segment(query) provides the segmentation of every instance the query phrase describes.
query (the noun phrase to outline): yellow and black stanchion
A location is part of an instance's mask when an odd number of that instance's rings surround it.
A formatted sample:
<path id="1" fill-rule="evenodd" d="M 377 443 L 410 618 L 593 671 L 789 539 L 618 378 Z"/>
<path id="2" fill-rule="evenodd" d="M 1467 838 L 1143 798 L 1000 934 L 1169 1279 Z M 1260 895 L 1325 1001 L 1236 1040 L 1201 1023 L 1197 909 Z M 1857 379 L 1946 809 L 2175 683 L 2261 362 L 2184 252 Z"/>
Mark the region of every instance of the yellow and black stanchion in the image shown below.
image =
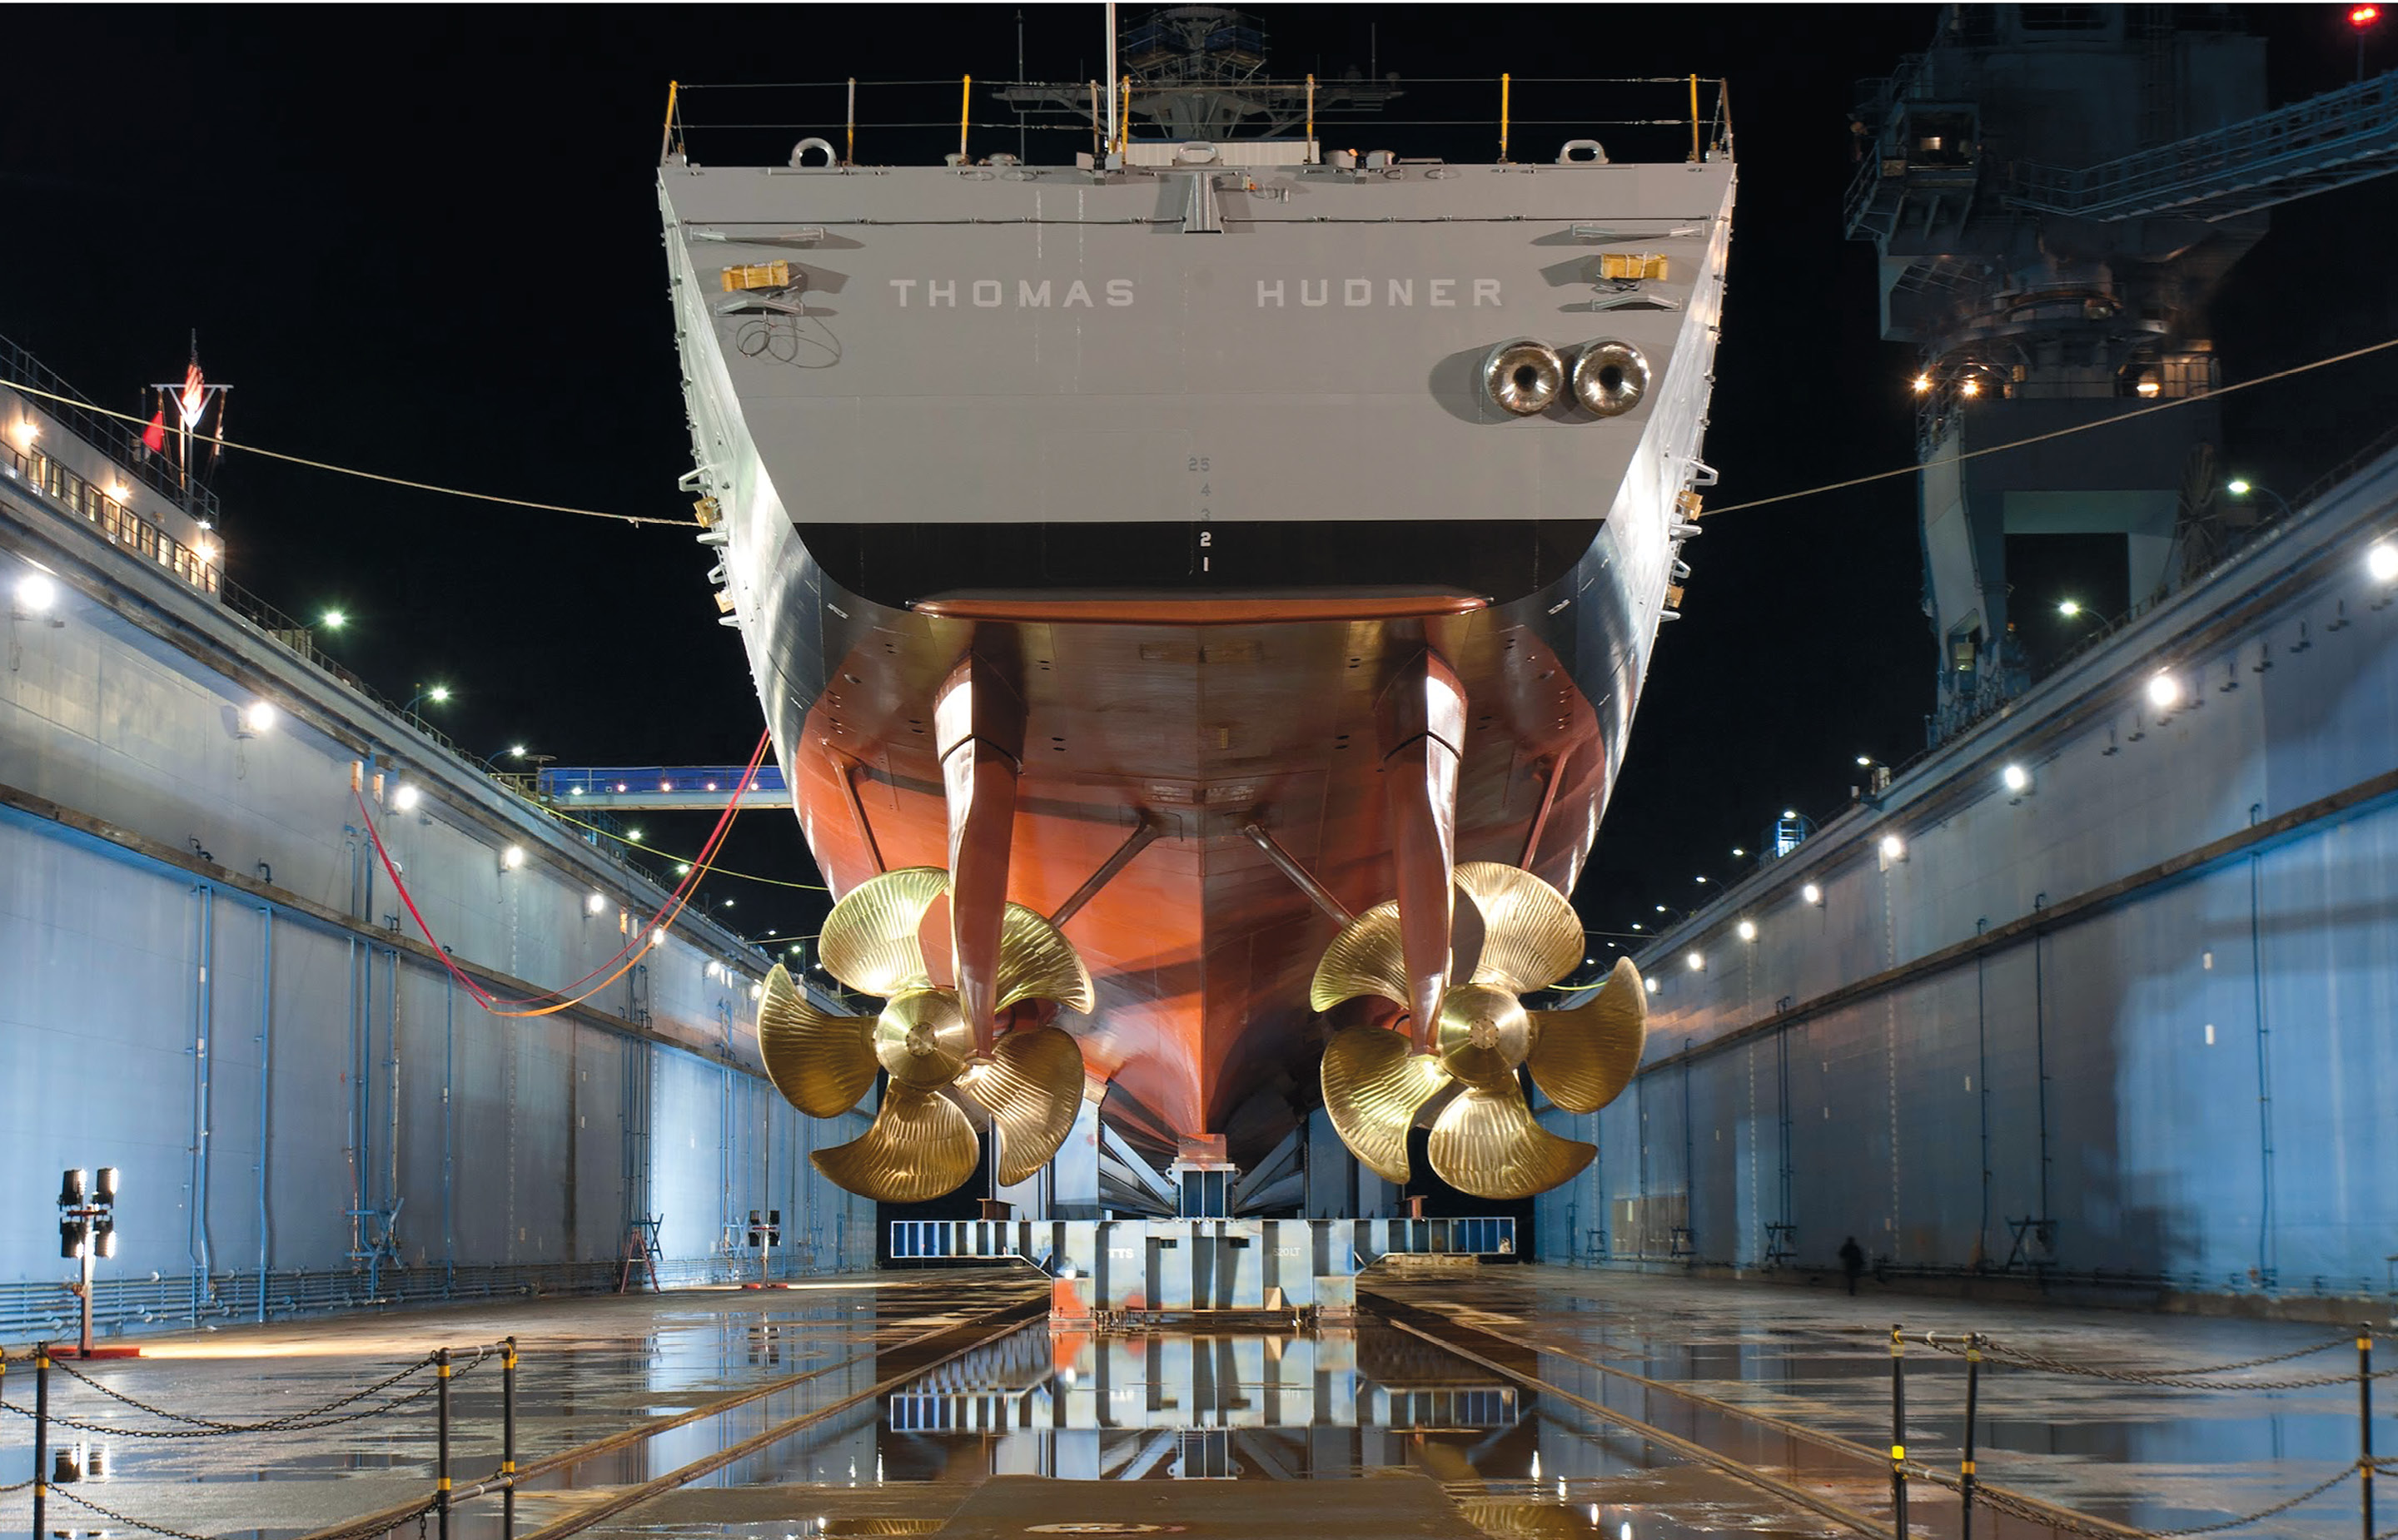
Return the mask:
<path id="1" fill-rule="evenodd" d="M 2375 1470 L 2372 1433 L 2372 1325 L 2368 1321 L 2359 1323 L 2355 1341 L 2358 1351 L 2358 1382 L 2360 1414 L 2360 1462 L 2363 1540 L 2373 1540 L 2375 1533 Z"/>
<path id="2" fill-rule="evenodd" d="M 511 1335 L 503 1342 L 503 1454 L 500 1472 L 503 1482 L 503 1540 L 512 1540 L 516 1513 L 516 1375 L 518 1358 L 516 1339 Z"/>
<path id="3" fill-rule="evenodd" d="M 50 1359 L 46 1341 L 35 1346 L 36 1385 L 34 1440 L 34 1466 L 32 1508 L 32 1533 L 37 1537 L 45 1533 L 47 1487 L 48 1397 Z"/>
<path id="4" fill-rule="evenodd" d="M 1894 1322 L 1890 1336 L 1893 1417 L 1891 1449 L 1891 1472 L 1893 1510 L 1893 1532 L 1898 1540 L 1906 1540 L 1907 1533 L 1907 1493 L 1904 1469 L 1905 1451 L 1905 1386 L 1902 1327 Z"/>
<path id="5" fill-rule="evenodd" d="M 437 1486 L 435 1507 L 438 1518 L 438 1532 L 442 1540 L 449 1540 L 451 1484 L 450 1470 L 451 1358 L 450 1349 L 443 1347 L 436 1352 L 438 1428 L 437 1435 Z"/>
<path id="6" fill-rule="evenodd" d="M 1960 1540 L 1972 1540 L 1973 1510 L 1976 1475 L 1975 1457 L 1975 1425 L 1977 1409 L 1981 1335 L 1970 1332 L 1965 1345 L 1966 1373 L 1965 1406 L 1960 1472 Z"/>

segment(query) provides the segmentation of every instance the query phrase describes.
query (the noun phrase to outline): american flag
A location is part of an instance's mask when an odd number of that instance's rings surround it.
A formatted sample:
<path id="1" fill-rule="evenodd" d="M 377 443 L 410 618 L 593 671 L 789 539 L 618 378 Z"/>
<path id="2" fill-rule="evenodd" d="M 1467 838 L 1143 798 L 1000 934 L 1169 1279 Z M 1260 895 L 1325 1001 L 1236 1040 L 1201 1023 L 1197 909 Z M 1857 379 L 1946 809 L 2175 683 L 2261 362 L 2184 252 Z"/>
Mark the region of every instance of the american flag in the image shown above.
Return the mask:
<path id="1" fill-rule="evenodd" d="M 178 403 L 182 426 L 187 432 L 195 427 L 205 408 L 207 399 L 202 370 L 195 352 L 188 365 L 184 382 Z"/>

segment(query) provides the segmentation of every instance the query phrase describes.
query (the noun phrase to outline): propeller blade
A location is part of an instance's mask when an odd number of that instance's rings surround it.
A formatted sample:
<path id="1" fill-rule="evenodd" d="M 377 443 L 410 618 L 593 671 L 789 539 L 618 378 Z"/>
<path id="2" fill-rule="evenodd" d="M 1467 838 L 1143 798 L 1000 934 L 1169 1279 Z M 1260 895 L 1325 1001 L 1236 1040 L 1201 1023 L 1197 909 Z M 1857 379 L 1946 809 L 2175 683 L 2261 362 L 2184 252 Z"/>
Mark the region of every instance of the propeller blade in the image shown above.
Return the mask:
<path id="1" fill-rule="evenodd" d="M 1482 1533 L 1502 1540 L 1586 1540 L 1592 1529 L 1582 1521 L 1580 1514 L 1556 1503 L 1543 1503 L 1516 1498 L 1462 1497 L 1456 1503 L 1463 1519 Z M 837 1520 L 831 1534 L 842 1534 Z"/>
<path id="2" fill-rule="evenodd" d="M 932 866 L 892 870 L 860 884 L 837 904 L 820 930 L 820 954 L 824 969 L 854 991 L 886 998 L 910 987 L 924 987 L 931 983 L 917 931 L 929 906 L 948 891 L 948 874 Z"/>
<path id="3" fill-rule="evenodd" d="M 863 1136 L 849 1143 L 813 1153 L 811 1159 L 817 1170 L 843 1189 L 880 1202 L 916 1202 L 945 1195 L 964 1183 L 974 1172 L 979 1155 L 978 1142 L 963 1113 L 942 1094 L 895 1082 L 886 1086 L 880 1112 Z"/>
<path id="4" fill-rule="evenodd" d="M 794 984 L 786 968 L 778 962 L 766 976 L 758 1014 L 759 1047 L 770 1079 L 791 1105 L 812 1117 L 831 1118 L 850 1110 L 872 1084 L 879 1065 L 869 1037 L 876 1017 L 835 1015 L 818 1011 Z"/>
<path id="5" fill-rule="evenodd" d="M 1596 994 L 1582 1006 L 1571 1010 L 1530 1012 L 1533 1039 L 1525 1065 L 1541 1089 L 1556 1105 L 1575 1113 L 1593 1113 L 1616 1099 L 1637 1069 L 1645 1045 L 1647 998 L 1644 983 L 1630 957 L 1622 957 Z"/>
<path id="6" fill-rule="evenodd" d="M 1429 1139 L 1428 1153 L 1435 1171 L 1452 1185 L 1474 1196 L 1492 1199 L 1521 1199 L 1554 1187 L 1575 1176 L 1597 1153 L 1592 1145 L 1553 1136 L 1533 1118 L 1516 1076 L 1512 1073 L 1466 1085 L 1439 1116 Z"/>
<path id="7" fill-rule="evenodd" d="M 1356 917 L 1335 937 L 1319 962 L 1311 988 L 1311 1007 L 1319 1012 L 1348 999 L 1371 993 L 1406 1008 L 1410 1004 L 1410 994 L 1402 944 L 1398 904 L 1394 900 L 1379 904 Z"/>
<path id="8" fill-rule="evenodd" d="M 958 1077 L 955 1089 L 989 1113 L 1001 1131 L 998 1183 L 1008 1186 L 1028 1179 L 1054 1157 L 1072 1128 L 1083 1099 L 1084 1067 L 1080 1047 L 1069 1034 L 1056 1027 L 1010 1031 L 999 1040 L 991 1059 L 969 1064 Z"/>
<path id="9" fill-rule="evenodd" d="M 1570 971 L 1583 958 L 1584 936 L 1582 922 L 1565 897 L 1543 879 L 1519 868 L 1493 863 L 1462 863 L 1456 867 L 1455 883 L 1471 897 L 1484 922 L 1485 939 L 1471 981 L 1518 995 L 1546 986 Z"/>
<path id="10" fill-rule="evenodd" d="M 1096 1003 L 1091 975 L 1069 940 L 1045 917 L 1025 906 L 1010 903 L 1004 912 L 995 994 L 994 1015 L 1024 998 L 1054 999 L 1079 1012 L 1089 1013 Z"/>
<path id="11" fill-rule="evenodd" d="M 1408 1134 L 1421 1105 L 1451 1078 L 1435 1056 L 1415 1054 L 1408 1037 L 1376 1027 L 1359 1026 L 1338 1031 L 1327 1046 L 1320 1074 L 1327 1112 L 1343 1143 L 1359 1160 L 1386 1180 L 1401 1184 L 1408 1180 Z"/>

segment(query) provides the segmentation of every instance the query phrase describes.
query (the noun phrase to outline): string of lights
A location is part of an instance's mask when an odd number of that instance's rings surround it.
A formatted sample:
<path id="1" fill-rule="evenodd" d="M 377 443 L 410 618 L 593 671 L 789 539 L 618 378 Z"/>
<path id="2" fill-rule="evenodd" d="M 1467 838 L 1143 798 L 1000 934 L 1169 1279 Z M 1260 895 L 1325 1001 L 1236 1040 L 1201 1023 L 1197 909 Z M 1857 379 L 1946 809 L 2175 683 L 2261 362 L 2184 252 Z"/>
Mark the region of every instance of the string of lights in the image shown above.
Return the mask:
<path id="1" fill-rule="evenodd" d="M 644 843 L 627 836 L 576 818 L 553 807 L 546 810 L 559 820 L 624 846 L 687 868 L 691 864 L 682 857 Z M 769 877 L 712 864 L 712 875 L 777 887 L 820 892 L 830 891 L 826 885 Z"/>
<path id="2" fill-rule="evenodd" d="M 223 449 L 334 474 L 442 495 L 527 509 L 606 519 L 632 525 L 687 527 L 687 519 L 626 514 L 539 502 L 450 487 L 319 461 L 222 438 L 218 444 Z M 147 421 L 135 414 L 101 408 L 80 398 L 10 382 L 5 387 L 19 394 L 72 406 L 81 410 L 142 426 Z"/>
<path id="3" fill-rule="evenodd" d="M 2397 348 L 2397 337 L 2221 387 L 2205 394 L 2162 400 L 2109 417 L 2084 422 L 2005 443 L 1965 451 L 1954 458 L 1960 462 L 1998 454 L 2141 419 L 2149 415 L 2200 402 L 2219 400 L 2223 396 Z M 1709 516 L 1750 510 L 1920 474 L 1920 465 L 1907 465 L 1839 481 L 1706 509 Z"/>
<path id="4" fill-rule="evenodd" d="M 1956 458 L 1961 462 L 2005 452 L 2138 420 L 2148 415 L 2224 396 L 2398 348 L 2397 337 L 2221 387 L 2203 395 L 2162 400 L 2109 417 L 2078 423 L 2016 440 L 1966 451 Z M 688 520 L 557 504 L 438 485 L 305 458 L 225 439 L 222 447 L 321 471 L 443 495 L 509 506 L 617 521 L 631 525 L 685 527 Z M 1746 511 L 1918 475 L 1921 467 L 1912 464 L 1707 509 L 1710 515 Z M 11 382 L 7 389 L 141 425 L 144 421 L 134 414 L 97 407 L 81 399 Z"/>

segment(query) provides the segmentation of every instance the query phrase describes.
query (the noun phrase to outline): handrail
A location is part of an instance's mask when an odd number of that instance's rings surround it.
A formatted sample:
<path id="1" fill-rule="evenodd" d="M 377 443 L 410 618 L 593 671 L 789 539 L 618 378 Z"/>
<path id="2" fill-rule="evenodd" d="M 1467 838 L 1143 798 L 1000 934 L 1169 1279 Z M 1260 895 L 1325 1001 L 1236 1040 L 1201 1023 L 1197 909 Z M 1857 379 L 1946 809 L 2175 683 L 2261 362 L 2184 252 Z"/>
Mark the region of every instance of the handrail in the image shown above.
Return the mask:
<path id="1" fill-rule="evenodd" d="M 1069 82 L 951 76 L 945 80 L 842 79 L 780 82 L 672 82 L 663 142 L 669 154 L 686 151 L 688 135 L 773 132 L 829 137 L 839 130 L 844 167 L 854 162 L 859 129 L 960 135 L 955 146 L 911 139 L 909 149 L 929 160 L 969 157 L 971 134 L 1022 130 L 1100 137 L 1099 153 L 1121 154 L 1143 137 L 1179 140 L 1183 133 L 1160 124 L 1154 101 L 1187 90 L 1245 103 L 1252 110 L 1235 138 L 1314 137 L 1322 128 L 1464 129 L 1495 122 L 1484 92 L 1496 87 L 1502 162 L 1528 127 L 1677 129 L 1689 136 L 1696 158 L 1729 155 L 1733 138 L 1725 79 L 1695 74 L 1649 76 L 1530 76 L 1508 73 L 1494 76 L 1446 76 L 1361 82 L 1259 76 L 1203 84 L 1124 76 Z M 1526 88 L 1556 91 L 1587 87 L 1539 116 L 1525 116 L 1516 99 Z M 1381 103 L 1404 92 L 1435 98 L 1442 110 L 1393 118 L 1379 111 Z M 784 93 L 799 110 L 759 111 L 761 91 Z M 884 120 L 865 114 L 872 103 L 888 105 L 903 95 L 909 105 Z M 694 102 L 727 109 L 720 121 L 693 116 Z M 1116 108 L 1112 138 L 1096 126 L 1110 105 Z M 748 165 L 724 155 L 721 142 L 709 159 Z M 1573 115 L 1583 105 L 1606 115 Z"/>
<path id="2" fill-rule="evenodd" d="M 2029 163 L 2009 167 L 2005 197 L 2028 208 L 2086 217 L 2127 217 L 2141 202 L 2176 186 L 2203 185 L 2203 179 L 2238 173 L 2253 183 L 2272 160 L 2352 145 L 2378 138 L 2392 140 L 2381 154 L 2398 153 L 2398 72 L 2393 72 L 2164 145 L 2077 169 Z"/>
<path id="3" fill-rule="evenodd" d="M 105 493 L 63 462 L 39 449 L 29 451 L 0 444 L 0 469 L 69 516 L 94 526 L 111 544 L 155 560 L 194 589 L 209 595 L 218 592 L 223 580 L 218 551 L 205 553 L 183 543 L 157 523 Z"/>
<path id="4" fill-rule="evenodd" d="M 140 437 L 125 422 L 85 408 L 97 404 L 7 336 L 0 336 L 0 384 L 20 383 L 55 395 L 72 397 L 73 401 L 44 401 L 39 409 L 60 421 L 84 441 L 109 457 L 119 469 L 143 482 L 201 520 L 216 524 L 220 506 L 212 489 L 195 483 L 187 487 L 141 444 Z"/>

